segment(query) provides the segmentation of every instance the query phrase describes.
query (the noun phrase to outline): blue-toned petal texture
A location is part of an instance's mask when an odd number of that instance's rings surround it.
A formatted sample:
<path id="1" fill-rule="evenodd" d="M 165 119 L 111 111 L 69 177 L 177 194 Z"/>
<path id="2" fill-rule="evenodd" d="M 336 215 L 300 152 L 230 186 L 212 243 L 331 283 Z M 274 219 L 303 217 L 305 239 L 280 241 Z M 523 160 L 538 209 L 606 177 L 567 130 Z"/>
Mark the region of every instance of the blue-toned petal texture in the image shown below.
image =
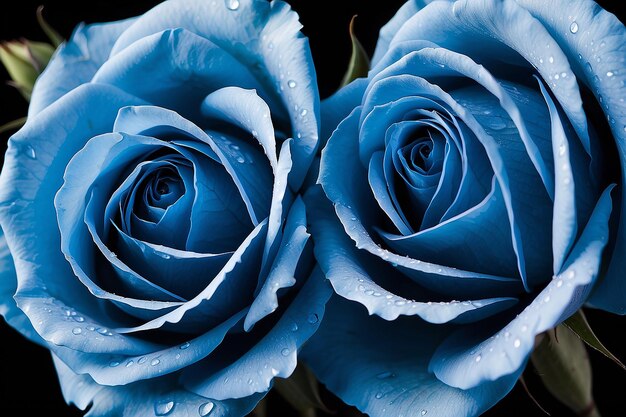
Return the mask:
<path id="1" fill-rule="evenodd" d="M 327 143 L 322 151 L 317 188 L 309 190 L 305 197 L 318 264 L 340 298 L 333 301 L 321 330 L 307 349 L 307 357 L 317 375 L 338 396 L 373 417 L 440 415 L 476 416 L 493 405 L 511 389 L 526 364 L 536 336 L 558 325 L 586 303 L 618 313 L 626 312 L 624 270 L 624 171 L 625 26 L 592 1 L 478 0 L 434 1 L 409 0 L 381 31 L 370 72 L 322 103 L 322 125 Z"/>
<path id="2" fill-rule="evenodd" d="M 211 2 L 196 0 L 169 0 L 138 18 L 107 24 L 80 26 L 58 52 L 36 85 L 27 124 L 10 139 L 0 180 L 0 312 L 13 327 L 52 351 L 66 401 L 84 409 L 92 404 L 88 415 L 202 415 L 240 417 L 250 412 L 278 377 L 287 378 L 296 367 L 298 351 L 320 325 L 331 290 L 314 261 L 305 207 L 298 193 L 316 151 L 319 127 L 319 98 L 307 39 L 301 34 L 297 15 L 282 1 L 242 0 L 235 2 Z"/>

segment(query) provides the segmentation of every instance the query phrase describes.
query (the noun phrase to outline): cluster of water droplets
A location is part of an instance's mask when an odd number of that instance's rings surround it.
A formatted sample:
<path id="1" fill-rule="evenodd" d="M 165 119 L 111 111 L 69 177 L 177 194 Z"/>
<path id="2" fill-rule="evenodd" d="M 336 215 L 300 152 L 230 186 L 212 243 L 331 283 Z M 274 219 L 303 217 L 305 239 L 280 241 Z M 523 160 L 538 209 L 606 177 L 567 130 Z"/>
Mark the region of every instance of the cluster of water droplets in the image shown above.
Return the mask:
<path id="1" fill-rule="evenodd" d="M 176 406 L 176 402 L 171 400 L 165 400 L 163 401 L 157 401 L 154 405 L 154 414 L 159 417 L 164 416 L 171 414 L 174 410 Z M 201 404 L 198 408 L 197 412 L 200 417 L 204 417 L 209 416 L 215 407 L 215 405 L 212 401 L 208 401 Z"/>

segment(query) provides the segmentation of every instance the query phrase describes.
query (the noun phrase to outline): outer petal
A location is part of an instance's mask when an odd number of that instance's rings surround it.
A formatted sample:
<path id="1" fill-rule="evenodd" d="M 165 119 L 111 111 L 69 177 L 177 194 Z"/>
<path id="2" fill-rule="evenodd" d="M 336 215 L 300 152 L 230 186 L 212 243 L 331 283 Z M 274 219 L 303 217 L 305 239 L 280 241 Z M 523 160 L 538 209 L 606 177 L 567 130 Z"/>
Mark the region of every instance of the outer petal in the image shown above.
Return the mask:
<path id="1" fill-rule="evenodd" d="M 17 279 L 15 271 L 14 262 L 1 229 L 0 230 L 0 314 L 6 322 L 25 336 L 32 341 L 39 344 L 44 344 L 44 342 L 39 336 L 33 328 L 28 318 L 17 306 L 13 297 L 16 291 L 17 283 Z"/>
<path id="2" fill-rule="evenodd" d="M 509 376 L 494 382 L 489 382 L 470 390 L 460 390 L 444 384 L 428 371 L 428 362 L 437 345 L 450 330 L 445 326 L 433 325 L 411 318 L 400 318 L 390 323 L 376 317 L 368 317 L 363 309 L 354 303 L 335 297 L 329 302 L 326 319 L 317 333 L 308 343 L 302 355 L 322 382 L 345 402 L 355 406 L 369 415 L 379 417 L 467 416 L 477 416 L 489 408 L 507 394 L 516 382 L 517 375 Z"/>
<path id="3" fill-rule="evenodd" d="M 538 0 L 516 0 L 543 23 L 570 58 L 571 63 L 578 77 L 589 87 L 600 102 L 616 142 L 622 173 L 622 184 L 626 183 L 626 90 L 626 71 L 621 70 L 626 52 L 626 27 L 616 16 L 604 10 L 595 1 L 585 0 L 574 2 L 563 0 L 553 1 L 548 5 Z M 623 273 L 626 269 L 626 259 L 622 254 L 626 252 L 626 193 L 622 192 L 621 208 L 616 241 L 608 270 L 599 281 L 590 299 L 591 305 L 617 314 L 626 314 L 626 282 L 623 278 Z M 565 10 L 566 7 L 571 20 L 555 15 L 555 10 Z"/>
<path id="4" fill-rule="evenodd" d="M 85 417 L 108 417 L 113 415 L 123 417 L 131 417 L 153 415 L 167 415 L 173 417 L 203 416 L 220 417 L 242 417 L 248 414 L 262 398 L 264 394 L 257 394 L 243 399 L 220 401 L 202 397 L 185 390 L 177 384 L 175 379 L 162 377 L 154 380 L 117 387 L 107 387 L 96 384 L 88 375 L 77 375 L 58 358 L 53 356 L 65 400 L 83 410 L 93 403 Z"/>
<path id="5" fill-rule="evenodd" d="M 562 270 L 537 296 L 531 304 L 504 328 L 492 335 L 487 334 L 494 329 L 483 323 L 478 327 L 467 326 L 456 331 L 437 349 L 430 363 L 430 368 L 440 380 L 451 386 L 467 389 L 479 386 L 488 381 L 494 381 L 506 375 L 519 373 L 533 348 L 536 335 L 552 328 L 571 315 L 580 308 L 587 298 L 598 275 L 603 250 L 608 239 L 608 226 L 612 203 L 610 195 L 611 185 L 601 196 L 594 211 L 579 240 L 574 247 Z"/>
<path id="6" fill-rule="evenodd" d="M 291 137 L 297 138 L 294 150 L 294 169 L 289 181 L 294 190 L 302 183 L 317 147 L 319 128 L 319 94 L 316 87 L 316 76 L 307 40 L 299 31 L 301 27 L 297 14 L 291 11 L 289 5 L 281 1 L 246 0 L 230 3 L 222 1 L 186 0 L 176 0 L 162 3 L 142 16 L 119 38 L 111 54 L 116 55 L 137 40 L 173 27 L 183 27 L 209 40 L 224 49 L 246 67 L 251 69 L 268 94 L 260 94 L 268 103 L 274 103 L 278 100 L 282 100 L 282 108 L 276 108 L 271 104 L 272 110 L 277 110 L 277 115 L 289 113 Z"/>
<path id="7" fill-rule="evenodd" d="M 350 114 L 353 109 L 360 105 L 368 82 L 367 78 L 359 78 L 339 90 L 331 96 L 322 101 L 321 110 L 321 137 L 320 148 L 323 149 L 327 141 L 341 121 Z"/>
<path id="8" fill-rule="evenodd" d="M 75 346 L 76 339 L 72 333 L 73 323 L 63 319 L 66 309 L 63 299 L 80 313 L 93 317 L 102 326 L 110 327 L 115 324 L 110 317 L 103 317 L 98 303 L 75 277 L 59 249 L 60 240 L 53 202 L 56 191 L 61 187 L 63 174 L 70 158 L 92 137 L 110 130 L 118 109 L 126 104 L 143 104 L 141 101 L 110 86 L 87 84 L 70 92 L 33 118 L 18 132 L 10 140 L 0 181 L 0 223 L 3 229 L 14 259 L 18 280 L 16 299 L 19 307 L 26 312 L 40 335 L 48 341 Z M 116 337 L 110 337 L 105 345 L 95 338 L 90 340 L 91 348 L 106 349 L 137 347 L 135 342 L 126 342 Z"/>
<path id="9" fill-rule="evenodd" d="M 113 46 L 120 34 L 132 24 L 136 19 L 132 18 L 125 20 L 101 24 L 79 25 L 68 41 L 59 47 L 54 56 L 36 82 L 30 103 L 28 116 L 31 118 L 68 92 L 80 85 L 89 82 L 100 66 L 106 61 Z"/>
<path id="10" fill-rule="evenodd" d="M 410 0 L 403 4 L 390 21 L 383 26 L 380 31 L 374 54 L 371 61 L 371 67 L 376 66 L 383 56 L 388 52 L 390 42 L 401 27 L 414 15 L 433 0 Z"/>

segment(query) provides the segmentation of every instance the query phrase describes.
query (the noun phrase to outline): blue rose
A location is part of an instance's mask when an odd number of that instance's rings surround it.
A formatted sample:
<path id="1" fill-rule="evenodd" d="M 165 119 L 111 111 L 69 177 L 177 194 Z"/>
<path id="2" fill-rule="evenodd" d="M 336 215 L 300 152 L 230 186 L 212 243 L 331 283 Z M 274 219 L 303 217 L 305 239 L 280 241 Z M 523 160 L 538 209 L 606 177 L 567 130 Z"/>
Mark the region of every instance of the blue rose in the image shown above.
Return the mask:
<path id="1" fill-rule="evenodd" d="M 330 289 L 315 267 L 303 203 L 297 195 L 316 149 L 319 125 L 319 102 L 312 59 L 297 16 L 286 3 L 248 0 L 171 0 L 137 18 L 113 23 L 79 26 L 36 83 L 26 125 L 10 139 L 0 180 L 0 222 L 4 235 L 0 242 L 0 311 L 9 323 L 28 337 L 51 350 L 66 400 L 82 409 L 93 403 L 89 415 L 243 416 L 265 395 L 275 377 L 288 377 L 296 366 L 297 352 L 319 325 Z"/>
<path id="2" fill-rule="evenodd" d="M 626 313 L 626 195 L 623 191 L 626 162 L 626 29 L 620 21 L 592 1 L 472 0 L 425 2 L 408 1 L 381 31 L 369 76 L 352 83 L 322 104 L 322 137 L 331 137 L 322 153 L 319 180 L 322 187 L 306 195 L 316 257 L 338 296 L 329 303 L 325 323 L 307 348 L 311 366 L 332 392 L 371 416 L 475 416 L 492 406 L 513 387 L 527 361 L 537 335 L 556 326 L 586 303 L 616 313 Z"/>

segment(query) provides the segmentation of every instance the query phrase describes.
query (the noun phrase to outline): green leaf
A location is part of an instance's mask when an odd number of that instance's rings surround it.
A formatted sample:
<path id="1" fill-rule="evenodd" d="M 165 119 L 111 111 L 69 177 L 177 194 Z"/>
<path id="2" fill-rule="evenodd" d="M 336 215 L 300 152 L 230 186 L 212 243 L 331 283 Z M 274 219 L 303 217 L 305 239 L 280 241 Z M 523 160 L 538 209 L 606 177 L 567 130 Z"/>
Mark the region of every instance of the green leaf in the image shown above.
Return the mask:
<path id="1" fill-rule="evenodd" d="M 0 134 L 7 132 L 7 131 L 16 130 L 20 128 L 24 125 L 26 121 L 26 117 L 23 117 L 9 122 L 1 126 L 0 127 Z"/>
<path id="2" fill-rule="evenodd" d="M 51 41 L 52 45 L 56 48 L 62 43 L 65 42 L 63 38 L 55 29 L 50 26 L 43 16 L 43 12 L 44 6 L 42 5 L 38 7 L 36 14 L 38 22 L 41 28 Z"/>
<path id="3" fill-rule="evenodd" d="M 583 342 L 576 334 L 563 325 L 559 325 L 554 331 L 545 332 L 543 338 L 531 356 L 531 360 L 547 390 L 562 403 L 580 416 L 593 417 L 600 417 L 592 395 L 592 378 L 591 365 Z"/>
<path id="4" fill-rule="evenodd" d="M 46 43 L 30 41 L 26 39 L 22 39 L 17 41 L 4 42 L 0 43 L 0 60 L 7 70 L 12 80 L 10 84 L 19 90 L 26 99 L 29 100 L 35 81 L 47 65 L 54 52 L 54 48 L 50 45 Z"/>
<path id="5" fill-rule="evenodd" d="M 578 336 L 581 340 L 594 349 L 601 353 L 623 369 L 626 370 L 626 366 L 602 344 L 591 328 L 582 310 L 578 310 L 576 313 L 566 320 L 563 324 Z"/>
<path id="6" fill-rule="evenodd" d="M 291 376 L 287 379 L 276 378 L 274 386 L 279 394 L 293 406 L 303 416 L 315 416 L 315 409 L 319 409 L 329 413 L 329 411 L 322 401 L 319 394 L 318 383 L 312 372 L 304 364 L 299 364 Z"/>
<path id="7" fill-rule="evenodd" d="M 349 32 L 352 43 L 352 51 L 348 67 L 341 83 L 341 87 L 345 86 L 355 79 L 362 77 L 366 77 L 369 70 L 370 61 L 367 53 L 360 42 L 357 38 L 354 32 L 354 26 L 356 15 L 352 17 L 349 27 Z"/>

